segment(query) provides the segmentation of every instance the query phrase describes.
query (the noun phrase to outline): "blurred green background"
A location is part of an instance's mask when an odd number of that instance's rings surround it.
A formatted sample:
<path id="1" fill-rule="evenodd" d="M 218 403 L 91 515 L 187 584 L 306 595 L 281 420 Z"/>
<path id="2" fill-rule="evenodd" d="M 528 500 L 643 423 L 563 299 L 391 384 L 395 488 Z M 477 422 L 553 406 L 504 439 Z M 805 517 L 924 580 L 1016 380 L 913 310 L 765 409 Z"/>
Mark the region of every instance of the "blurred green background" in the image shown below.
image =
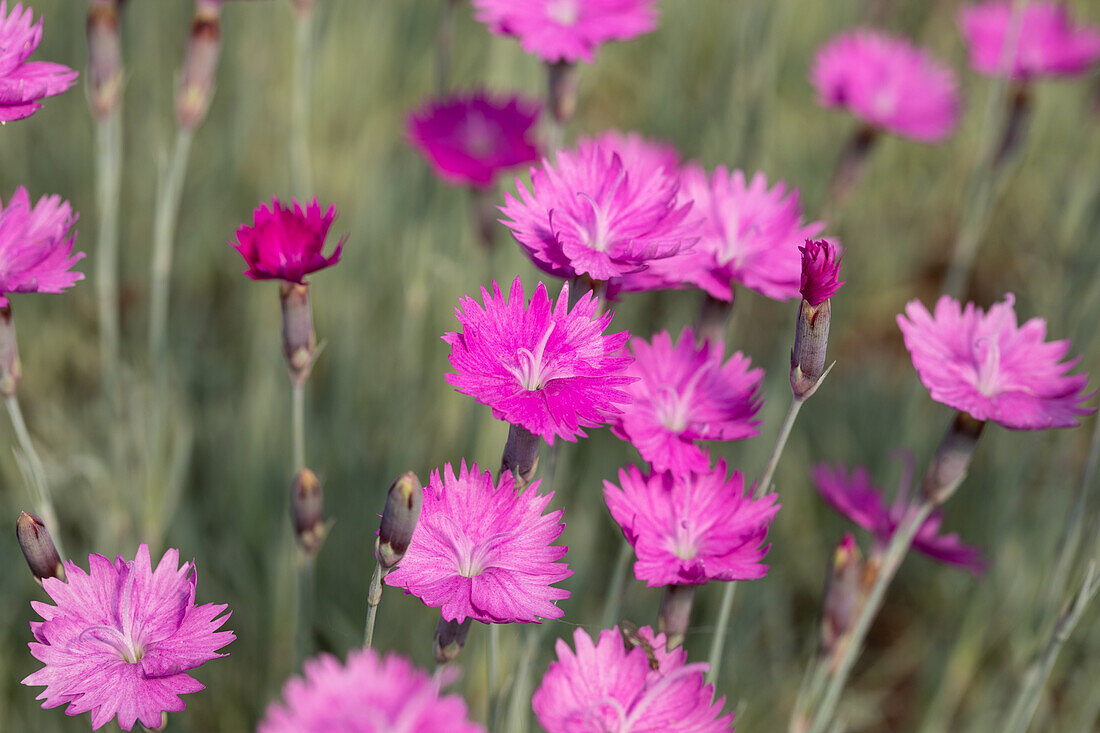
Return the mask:
<path id="1" fill-rule="evenodd" d="M 818 108 L 806 76 L 814 48 L 847 26 L 870 23 L 915 39 L 958 70 L 966 103 L 959 131 L 939 147 L 886 138 L 874 152 L 865 179 L 844 204 L 828 210 L 829 228 L 849 248 L 842 273 L 848 284 L 834 300 L 831 355 L 838 363 L 827 383 L 803 411 L 775 481 L 784 507 L 772 528 L 768 578 L 740 586 L 720 689 L 743 731 L 782 731 L 815 641 L 821 585 L 831 549 L 847 526 L 819 501 L 806 475 L 813 461 L 866 463 L 880 484 L 893 485 L 899 472 L 894 450 L 907 445 L 923 466 L 951 417 L 918 386 L 893 318 L 912 297 L 931 305 L 969 202 L 967 184 L 993 131 L 983 126 L 992 83 L 968 71 L 955 20 L 959 3 L 934 0 L 665 0 L 658 31 L 631 42 L 607 44 L 581 73 L 579 113 L 567 135 L 619 127 L 670 141 L 688 158 L 765 172 L 801 189 L 808 217 L 824 216 L 831 167 L 855 126 L 850 117 Z M 464 457 L 495 469 L 507 428 L 444 383 L 448 352 L 439 335 L 454 328 L 453 305 L 491 279 L 540 278 L 501 226 L 495 256 L 487 258 L 475 240 L 468 193 L 439 183 L 403 139 L 403 116 L 434 93 L 435 34 L 446 4 L 440 0 L 319 0 L 310 146 L 316 196 L 340 209 L 332 234 L 349 236 L 342 263 L 312 278 L 316 329 L 326 345 L 307 388 L 307 461 L 324 481 L 326 511 L 334 523 L 313 575 L 310 648 L 343 654 L 360 642 L 377 516 L 390 480 L 410 468 L 426 480 L 430 469 Z M 288 143 L 294 16 L 289 0 L 227 4 L 216 96 L 191 151 L 176 241 L 170 323 L 174 416 L 194 429 L 179 506 L 167 520 L 164 541 L 199 566 L 199 601 L 229 602 L 237 642 L 195 675 L 208 686 L 168 723 L 176 731 L 249 731 L 295 663 L 271 607 L 285 535 L 289 466 L 289 387 L 281 357 L 277 287 L 248 280 L 228 240 L 261 199 L 290 195 Z M 145 428 L 147 286 L 154 197 L 176 127 L 171 102 L 192 8 L 189 2 L 129 1 L 123 19 L 125 157 L 121 209 L 123 356 L 130 418 L 112 422 L 101 398 L 94 287 L 93 125 L 80 85 L 0 132 L 0 196 L 26 184 L 33 197 L 58 192 L 82 212 L 78 242 L 89 278 L 62 296 L 13 296 L 25 376 L 19 391 L 31 430 L 43 452 L 70 553 L 132 554 L 141 538 L 141 466 L 110 470 L 111 437 L 135 444 Z M 945 526 L 985 549 L 991 568 L 983 581 L 914 556 L 901 569 L 840 708 L 847 731 L 995 731 L 1087 557 L 1096 557 L 1100 486 L 1075 505 L 1095 418 L 1078 429 L 1037 434 L 988 429 L 967 484 L 947 506 Z M 969 294 L 983 306 L 1013 291 L 1021 317 L 1044 316 L 1054 338 L 1072 337 L 1083 369 L 1100 374 L 1097 316 L 1100 301 L 1100 76 L 1036 84 L 1034 119 L 1022 156 L 1000 190 Z M 563 621 L 551 623 L 534 668 L 536 685 L 550 658 L 551 640 L 581 625 L 595 633 L 619 538 L 601 500 L 601 481 L 638 456 L 600 429 L 580 445 L 564 445 L 554 478 L 573 575 Z M 18 683 L 39 665 L 28 653 L 30 601 L 41 597 L 10 531 L 0 551 L 0 730 L 85 731 L 89 718 L 38 710 L 34 690 Z M 741 291 L 733 316 L 729 341 L 767 369 L 763 435 L 753 441 L 714 448 L 753 478 L 760 474 L 789 398 L 787 363 L 796 308 Z M 1093 607 L 1059 658 L 1032 730 L 1094 731 L 1100 710 L 1100 615 Z M 543 70 L 512 41 L 490 37 L 463 2 L 458 8 L 452 84 L 543 95 Z M 375 639 L 429 667 L 436 610 L 387 590 Z M 46 34 L 35 57 L 85 69 L 84 2 L 35 0 Z M 616 306 L 615 325 L 643 334 L 692 322 L 700 295 L 689 291 L 631 296 Z M 482 720 L 485 707 L 484 628 L 474 624 L 458 687 Z M 13 520 L 31 501 L 10 451 L 0 451 L 0 514 Z M 687 648 L 704 659 L 721 588 L 700 591 Z M 1067 579 L 1050 573 L 1072 512 L 1084 512 L 1084 538 Z M 636 622 L 654 622 L 659 594 L 633 583 L 623 613 Z M 513 670 L 524 636 L 506 627 L 504 670 Z M 1100 24 L 1100 7 L 1082 0 L 1071 3 L 1081 19 Z M 1 420 L 0 441 L 14 442 L 7 420 Z"/>

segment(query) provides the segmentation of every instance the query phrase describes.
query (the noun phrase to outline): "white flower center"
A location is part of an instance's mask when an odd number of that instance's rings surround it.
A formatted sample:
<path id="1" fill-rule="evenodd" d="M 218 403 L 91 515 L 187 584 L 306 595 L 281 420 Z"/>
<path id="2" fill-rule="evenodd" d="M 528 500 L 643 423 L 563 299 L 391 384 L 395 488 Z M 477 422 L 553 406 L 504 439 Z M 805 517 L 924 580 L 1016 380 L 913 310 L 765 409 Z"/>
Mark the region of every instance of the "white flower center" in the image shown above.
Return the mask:
<path id="1" fill-rule="evenodd" d="M 987 397 L 992 397 L 999 393 L 1001 388 L 1000 352 L 996 337 L 978 339 L 975 343 L 975 352 L 978 362 L 976 369 L 977 375 L 976 387 L 981 394 Z"/>
<path id="2" fill-rule="evenodd" d="M 131 664 L 139 662 L 144 656 L 144 646 L 117 629 L 109 626 L 93 626 L 84 630 L 78 637 L 78 641 L 94 641 L 104 645 L 117 652 L 122 660 Z"/>
<path id="3" fill-rule="evenodd" d="M 550 321 L 539 342 L 533 351 L 524 347 L 518 349 L 515 355 L 516 362 L 515 366 L 504 363 L 505 368 L 514 376 L 522 387 L 528 391 L 536 391 L 541 389 L 552 379 L 559 375 L 557 370 L 545 363 L 545 350 L 550 336 L 554 330 L 555 323 Z"/>
<path id="4" fill-rule="evenodd" d="M 551 0 L 546 7 L 546 13 L 549 19 L 560 25 L 571 27 L 576 24 L 580 16 L 580 6 L 578 0 Z"/>
<path id="5" fill-rule="evenodd" d="M 687 520 L 682 519 L 677 523 L 669 548 L 676 557 L 682 560 L 687 561 L 694 559 L 697 555 L 699 550 L 696 539 L 688 524 Z"/>
<path id="6" fill-rule="evenodd" d="M 678 434 L 683 432 L 688 426 L 691 420 L 691 410 L 695 392 L 700 382 L 710 372 L 710 364 L 705 364 L 692 374 L 686 383 L 678 389 L 670 385 L 660 385 L 654 398 L 654 407 L 656 416 L 663 426 L 672 432 Z"/>

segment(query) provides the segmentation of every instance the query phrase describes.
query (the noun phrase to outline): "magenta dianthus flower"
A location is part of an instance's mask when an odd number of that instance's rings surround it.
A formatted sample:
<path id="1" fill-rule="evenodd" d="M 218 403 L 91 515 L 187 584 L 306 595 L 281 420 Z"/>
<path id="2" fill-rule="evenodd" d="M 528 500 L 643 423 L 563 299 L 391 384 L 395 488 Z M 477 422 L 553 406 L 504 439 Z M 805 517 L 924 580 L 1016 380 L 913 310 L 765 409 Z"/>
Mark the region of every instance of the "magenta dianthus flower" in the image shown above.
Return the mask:
<path id="1" fill-rule="evenodd" d="M 841 464 L 832 469 L 823 463 L 813 467 L 811 474 L 815 485 L 822 498 L 837 511 L 850 519 L 859 526 L 873 533 L 881 547 L 885 547 L 911 507 L 906 500 L 906 492 L 900 490 L 891 507 L 885 505 L 882 490 L 874 485 L 866 468 L 859 465 L 849 474 Z M 943 563 L 963 568 L 975 575 L 981 575 L 985 568 L 977 548 L 963 544 L 957 534 L 940 534 L 942 515 L 938 510 L 922 524 L 913 541 L 913 547 L 924 555 Z"/>
<path id="2" fill-rule="evenodd" d="M 931 58 L 927 52 L 906 40 L 870 30 L 857 30 L 842 34 L 829 42 L 818 51 L 811 75 L 821 105 L 830 108 L 844 108 L 869 125 L 923 142 L 936 142 L 948 136 L 956 125 L 960 104 L 955 77 L 950 68 Z"/>
<path id="3" fill-rule="evenodd" d="M 586 436 L 583 427 L 600 427 L 632 399 L 623 389 L 634 379 L 624 373 L 632 359 L 621 351 L 630 333 L 604 334 L 613 316 L 610 312 L 597 316 L 598 300 L 589 292 L 581 296 L 570 312 L 568 283 L 563 286 L 556 303 L 552 305 L 544 284 L 539 283 L 527 307 L 522 283 L 517 276 L 506 299 L 494 280 L 492 296 L 482 287 L 483 306 L 471 297 L 463 297 L 455 314 L 464 330 L 445 334 L 442 338 L 451 346 L 450 361 L 456 373 L 447 373 L 446 379 L 455 389 L 491 407 L 496 418 L 523 427 L 552 445 L 555 436 L 570 441 Z"/>
<path id="4" fill-rule="evenodd" d="M 1096 409 L 1079 406 L 1095 394 L 1084 394 L 1088 379 L 1087 374 L 1067 375 L 1077 361 L 1061 362 L 1071 348 L 1069 340 L 1046 342 L 1046 321 L 1036 317 L 1018 327 L 1013 294 L 1007 294 L 1004 303 L 993 304 L 987 313 L 970 302 L 963 308 L 958 301 L 948 296 L 941 296 L 932 315 L 918 300 L 911 301 L 897 320 L 917 373 L 933 399 L 970 415 L 980 421 L 991 420 L 1007 428 L 1025 430 L 1077 426 L 1079 416 L 1093 413 Z"/>
<path id="5" fill-rule="evenodd" d="M 960 14 L 960 25 L 968 46 L 971 66 L 982 74 L 993 76 L 1008 76 L 1016 81 L 1051 75 L 1072 75 L 1084 72 L 1100 58 L 1100 28 L 1093 27 L 1075 28 L 1064 4 L 1053 2 L 1031 2 L 1026 4 L 1018 21 L 1013 21 L 1014 3 L 995 0 L 962 7 Z M 1004 47 L 1011 31 L 1015 36 L 1015 53 L 1009 58 Z"/>
<path id="6" fill-rule="evenodd" d="M 28 686 L 47 686 L 39 696 L 45 709 L 68 704 L 67 715 L 91 712 L 93 730 L 101 727 L 117 716 L 118 725 L 129 732 L 137 721 L 151 730 L 161 727 L 162 712 L 179 712 L 186 706 L 180 695 L 202 690 L 205 686 L 186 673 L 221 655 L 218 651 L 236 638 L 232 631 L 217 631 L 229 617 L 224 604 L 195 605 L 196 573 L 191 561 L 180 566 L 178 550 L 169 549 L 153 570 L 147 545 L 141 543 L 133 562 L 120 556 L 113 562 L 99 554 L 90 555 L 88 573 L 70 561 L 65 564 L 67 583 L 52 577 L 43 580 L 43 588 L 56 605 L 32 601 L 32 607 L 45 620 L 30 623 L 35 640 L 29 644 L 32 655 L 46 665 L 21 681 Z"/>
<path id="7" fill-rule="evenodd" d="M 525 51 L 549 62 L 592 62 L 598 45 L 610 40 L 627 40 L 654 30 L 657 24 L 656 0 L 523 0 L 473 0 L 476 18 L 487 25 L 492 34 L 516 37 Z"/>
<path id="8" fill-rule="evenodd" d="M 534 137 L 540 107 L 535 103 L 518 97 L 496 98 L 481 92 L 433 100 L 408 117 L 405 131 L 409 140 L 421 153 L 440 177 L 449 182 L 486 189 L 491 187 L 500 171 L 518 165 L 537 161 L 539 156 Z"/>
<path id="9" fill-rule="evenodd" d="M 655 635 L 646 627 L 638 633 L 644 645 L 627 648 L 619 628 L 601 631 L 595 645 L 586 631 L 580 628 L 574 631 L 575 653 L 562 638 L 556 642 L 557 661 L 551 663 L 532 699 L 532 705 L 541 726 L 549 733 L 726 733 L 733 730 L 733 713 L 722 715 L 723 697 L 715 700 L 713 686 L 705 683 L 706 664 L 688 664 L 683 648 L 664 654 L 664 634 Z M 657 663 L 655 670 L 651 664 L 651 653 Z"/>
<path id="10" fill-rule="evenodd" d="M 562 560 L 568 548 L 552 544 L 564 530 L 561 510 L 544 513 L 554 493 L 540 494 L 537 480 L 520 494 L 515 493 L 512 473 L 505 471 L 495 487 L 491 472 L 480 472 L 476 463 L 468 468 L 463 460 L 457 477 L 450 463 L 433 472 L 424 493 L 420 518 L 408 549 L 400 564 L 386 576 L 386 583 L 419 597 L 427 606 L 440 607 L 444 619 L 462 622 L 469 617 L 484 623 L 538 622 L 541 618 L 556 619 L 564 615 L 555 602 L 570 597 L 569 591 L 552 586 L 573 574 Z"/>
<path id="11" fill-rule="evenodd" d="M 574 150 L 558 151 L 555 165 L 545 158 L 541 167 L 531 169 L 531 191 L 517 179 L 518 199 L 506 193 L 503 220 L 537 266 L 555 276 L 567 278 L 584 275 L 595 281 L 606 281 L 645 269 L 652 262 L 690 249 L 698 239 L 698 221 L 688 217 L 692 204 L 678 201 L 679 177 L 674 171 L 654 170 L 650 160 L 636 155 L 624 158 L 616 149 L 595 141 L 585 141 Z"/>
<path id="12" fill-rule="evenodd" d="M 346 237 L 341 239 L 330 256 L 326 257 L 322 252 L 329 229 L 336 216 L 336 207 L 331 205 L 323 214 L 316 198 L 303 210 L 296 200 L 292 200 L 292 208 L 283 204 L 273 196 L 270 209 L 263 202 L 254 210 L 252 226 L 243 225 L 237 229 L 234 246 L 249 266 L 243 273 L 253 280 L 277 279 L 292 283 L 302 284 L 306 275 L 336 264 L 339 260 Z"/>
<path id="13" fill-rule="evenodd" d="M 757 172 L 748 184 L 741 170 L 729 171 L 720 165 L 711 177 L 699 164 L 690 163 L 682 171 L 681 199 L 694 201 L 693 214 L 706 218 L 702 237 L 689 257 L 690 264 L 683 278 L 693 283 L 718 300 L 729 301 L 733 299 L 733 284 L 740 284 L 771 299 L 787 300 L 798 296 L 800 279 L 799 245 L 825 228 L 821 222 L 803 223 L 798 189 L 789 189 L 782 180 L 769 189 L 765 174 Z"/>
<path id="14" fill-rule="evenodd" d="M 32 208 L 26 188 L 19 186 L 5 207 L 0 204 L 0 308 L 9 304 L 6 294 L 31 292 L 60 293 L 85 276 L 71 269 L 85 254 L 72 252 L 76 234 L 72 229 L 77 218 L 69 203 L 55 195 L 41 198 Z"/>
<path id="15" fill-rule="evenodd" d="M 667 473 L 643 474 L 635 465 L 619 471 L 619 487 L 605 480 L 604 496 L 610 512 L 636 553 L 635 576 L 651 587 L 670 585 L 698 585 L 713 581 L 751 580 L 764 577 L 768 568 L 762 561 L 769 548 L 764 542 L 770 524 L 779 509 L 775 493 L 756 499 L 746 492 L 742 473 L 735 471 L 727 478 L 727 465 L 719 459 L 714 468 L 704 472 L 677 476 Z"/>
<path id="16" fill-rule="evenodd" d="M 628 389 L 634 401 L 614 423 L 613 432 L 619 437 L 632 443 L 644 459 L 658 471 L 669 471 L 677 474 L 709 472 L 709 455 L 694 441 L 703 440 L 731 441 L 753 437 L 759 433 L 760 421 L 754 419 L 762 404 L 759 392 L 764 374 L 761 368 L 751 368 L 750 359 L 738 352 L 723 363 L 723 344 L 707 342 L 696 348 L 693 329 L 685 328 L 674 346 L 667 330 L 655 334 L 651 343 L 636 337 L 629 343 L 636 360 L 627 373 L 639 377 Z"/>
<path id="17" fill-rule="evenodd" d="M 0 0 L 0 123 L 27 118 L 41 108 L 40 99 L 62 93 L 75 84 L 78 72 L 58 63 L 27 60 L 39 45 L 43 32 L 43 17 L 33 24 L 33 9 L 17 1 L 8 14 L 6 0 Z"/>
<path id="18" fill-rule="evenodd" d="M 839 271 L 844 250 L 829 240 L 816 241 L 808 239 L 799 249 L 802 254 L 802 270 L 800 291 L 803 299 L 815 308 L 833 296 L 845 282 L 839 280 Z"/>
<path id="19" fill-rule="evenodd" d="M 440 694 L 441 687 L 452 679 L 454 669 L 432 676 L 413 666 L 409 659 L 393 653 L 382 656 L 372 648 L 350 651 L 346 665 L 331 655 L 322 654 L 304 662 L 303 677 L 290 678 L 283 689 L 283 702 L 272 703 L 257 729 L 258 733 L 410 733 L 483 733 L 483 726 L 470 721 L 466 704 L 459 694 Z"/>

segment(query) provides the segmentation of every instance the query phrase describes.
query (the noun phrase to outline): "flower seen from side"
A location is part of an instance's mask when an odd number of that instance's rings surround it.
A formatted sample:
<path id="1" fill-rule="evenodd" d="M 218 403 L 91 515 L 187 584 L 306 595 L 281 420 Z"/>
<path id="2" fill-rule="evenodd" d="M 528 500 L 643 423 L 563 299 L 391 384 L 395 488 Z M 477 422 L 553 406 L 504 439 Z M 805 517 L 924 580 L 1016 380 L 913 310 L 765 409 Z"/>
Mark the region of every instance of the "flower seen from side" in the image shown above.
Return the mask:
<path id="1" fill-rule="evenodd" d="M 72 252 L 76 234 L 72 229 L 78 217 L 68 202 L 56 195 L 43 197 L 32 207 L 28 193 L 24 187 L 18 187 L 6 206 L 0 205 L 0 307 L 9 306 L 7 294 L 33 292 L 60 293 L 85 277 L 82 273 L 70 270 L 84 255 Z"/>
<path id="2" fill-rule="evenodd" d="M 9 12 L 6 0 L 0 0 L 0 123 L 23 119 L 31 116 L 42 107 L 40 99 L 61 94 L 75 84 L 79 72 L 63 65 L 50 62 L 28 60 L 40 43 L 43 35 L 43 18 L 33 22 L 33 8 L 17 1 Z"/>
<path id="3" fill-rule="evenodd" d="M 345 238 L 341 239 L 329 257 L 322 253 L 328 232 L 336 216 L 335 205 L 323 212 L 316 198 L 304 208 L 294 199 L 289 207 L 273 196 L 270 208 L 262 202 L 253 212 L 253 225 L 243 225 L 237 229 L 234 246 L 249 266 L 243 273 L 253 280 L 277 279 L 288 283 L 303 284 L 305 276 L 333 265 L 339 261 Z"/>
<path id="4" fill-rule="evenodd" d="M 1019 19 L 1013 19 L 1016 3 L 996 0 L 964 6 L 959 13 L 960 26 L 968 47 L 971 66 L 980 73 L 990 76 L 1006 76 L 1019 81 L 1045 76 L 1066 76 L 1084 73 L 1100 58 L 1100 26 L 1075 27 L 1067 7 L 1061 3 L 1044 1 L 1024 3 Z M 1007 42 L 1014 42 L 1015 51 L 1010 56 L 1005 47 Z"/>

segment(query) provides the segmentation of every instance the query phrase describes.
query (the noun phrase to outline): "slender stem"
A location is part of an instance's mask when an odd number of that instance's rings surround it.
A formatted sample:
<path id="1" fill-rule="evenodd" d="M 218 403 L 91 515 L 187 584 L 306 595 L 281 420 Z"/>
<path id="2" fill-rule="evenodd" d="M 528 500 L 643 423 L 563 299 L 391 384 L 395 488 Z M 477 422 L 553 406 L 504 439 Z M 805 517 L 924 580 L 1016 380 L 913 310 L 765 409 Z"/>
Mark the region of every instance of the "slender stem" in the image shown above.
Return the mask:
<path id="1" fill-rule="evenodd" d="M 454 43 L 456 11 L 458 0 L 445 0 L 436 41 L 436 57 L 435 61 L 436 83 L 436 89 L 439 94 L 445 93 L 449 85 L 449 81 L 451 60 Z"/>
<path id="2" fill-rule="evenodd" d="M 371 581 L 368 593 L 367 605 L 368 606 L 364 637 L 364 646 L 368 648 L 372 647 L 374 628 L 382 593 L 382 581 L 385 573 L 380 563 L 377 563 Z"/>
<path id="3" fill-rule="evenodd" d="M 788 441 L 797 417 L 805 400 L 792 397 L 792 401 L 774 445 L 763 475 L 755 487 L 753 495 L 756 500 L 762 497 L 769 489 L 782 454 Z"/>
<path id="4" fill-rule="evenodd" d="M 627 573 L 630 566 L 630 561 L 633 556 L 633 547 L 623 538 L 617 556 L 607 594 L 605 599 L 600 628 L 609 628 L 616 623 L 623 598 L 623 593 L 627 578 Z"/>
<path id="5" fill-rule="evenodd" d="M 736 582 L 726 582 L 723 586 L 723 591 L 720 603 L 719 614 L 708 655 L 709 672 L 708 683 L 716 684 L 722 662 L 727 631 L 731 615 L 736 586 Z"/>
<path id="6" fill-rule="evenodd" d="M 494 732 L 496 728 L 497 710 L 497 699 L 499 683 L 500 637 L 499 624 L 491 623 L 489 627 L 489 638 L 487 660 L 488 686 L 487 704 L 488 709 L 487 720 L 487 731 Z"/>
<path id="7" fill-rule="evenodd" d="M 29 465 L 29 482 L 31 491 L 37 506 L 37 510 L 50 532 L 61 559 L 67 559 L 60 537 L 61 529 L 49 492 L 44 466 L 35 448 L 27 428 L 17 397 L 13 394 L 4 398 L 19 445 Z"/>
<path id="8" fill-rule="evenodd" d="M 301 663 L 310 656 L 312 649 L 312 628 L 314 585 L 313 570 L 314 566 L 313 557 L 304 552 L 297 550 L 299 558 L 297 591 L 298 595 L 297 646 L 296 668 L 300 667 Z"/>
<path id="9" fill-rule="evenodd" d="M 292 382 L 292 451 L 294 472 L 296 473 L 306 466 L 305 455 L 304 403 L 304 380 Z"/>
<path id="10" fill-rule="evenodd" d="M 309 152 L 310 105 L 314 44 L 313 7 L 296 11 L 295 43 L 295 58 L 293 68 L 290 141 L 291 175 L 292 187 L 297 195 L 303 197 L 310 195 L 312 188 L 312 176 Z"/>
<path id="11" fill-rule="evenodd" d="M 121 415 L 121 391 L 118 366 L 120 336 L 118 282 L 118 225 L 120 178 L 122 148 L 120 111 L 117 107 L 96 124 L 96 178 L 95 189 L 98 222 L 96 268 L 96 284 L 101 354 L 102 386 L 112 412 L 112 419 Z"/>

